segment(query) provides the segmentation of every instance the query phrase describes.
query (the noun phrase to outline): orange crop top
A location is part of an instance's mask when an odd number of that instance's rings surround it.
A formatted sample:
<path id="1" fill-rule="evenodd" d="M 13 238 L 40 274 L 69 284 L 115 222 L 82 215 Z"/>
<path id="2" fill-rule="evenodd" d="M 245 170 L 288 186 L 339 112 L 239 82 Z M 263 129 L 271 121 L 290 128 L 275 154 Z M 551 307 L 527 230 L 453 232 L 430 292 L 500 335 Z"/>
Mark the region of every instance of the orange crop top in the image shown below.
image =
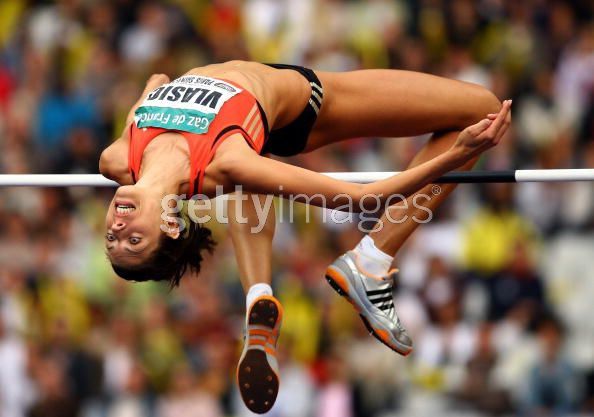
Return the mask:
<path id="1" fill-rule="evenodd" d="M 254 96 L 236 84 L 226 80 L 194 75 L 185 75 L 152 91 L 137 110 L 130 131 L 128 167 L 134 183 L 138 180 L 144 150 L 153 139 L 164 132 L 172 131 L 183 135 L 189 145 L 190 163 L 189 183 L 191 195 L 202 192 L 202 184 L 205 171 L 214 156 L 217 148 L 226 138 L 235 133 L 241 133 L 246 141 L 255 151 L 260 154 L 269 134 L 265 113 Z"/>

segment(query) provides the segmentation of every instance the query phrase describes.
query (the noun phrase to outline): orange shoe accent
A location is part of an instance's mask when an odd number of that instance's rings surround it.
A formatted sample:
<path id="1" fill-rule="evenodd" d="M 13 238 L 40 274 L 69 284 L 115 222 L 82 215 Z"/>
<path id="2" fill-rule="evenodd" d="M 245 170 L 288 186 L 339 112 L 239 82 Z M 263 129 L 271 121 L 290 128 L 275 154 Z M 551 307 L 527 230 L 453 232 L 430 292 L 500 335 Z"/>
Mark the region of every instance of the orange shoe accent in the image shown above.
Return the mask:
<path id="1" fill-rule="evenodd" d="M 345 294 L 348 294 L 348 284 L 347 284 L 345 279 L 340 273 L 335 270 L 329 267 L 326 271 L 326 275 L 332 278 Z"/>
<path id="2" fill-rule="evenodd" d="M 338 286 L 342 292 L 341 296 L 353 306 L 355 310 L 360 311 L 354 301 L 350 298 L 348 289 L 348 285 L 344 277 L 338 272 L 332 269 L 328 268 L 326 271 L 326 276 L 333 280 L 336 286 Z"/>
<path id="3" fill-rule="evenodd" d="M 365 326 L 371 334 L 373 336 L 379 341 L 391 349 L 405 357 L 409 355 L 412 351 L 412 349 L 405 351 L 399 349 L 390 342 L 389 334 L 387 331 L 378 329 L 371 326 L 368 320 L 363 316 L 361 316 L 363 322 Z"/>
<path id="4" fill-rule="evenodd" d="M 254 339 L 255 340 L 250 340 L 249 343 L 250 346 L 255 345 L 262 346 L 266 346 L 267 342 L 268 341 L 264 340 Z"/>
<path id="5" fill-rule="evenodd" d="M 249 335 L 262 336 L 269 338 L 274 332 L 270 330 L 258 329 L 250 329 L 249 331 Z"/>
<path id="6" fill-rule="evenodd" d="M 387 331 L 374 328 L 374 331 L 381 340 L 385 343 L 390 344 L 390 339 Z"/>
<path id="7" fill-rule="evenodd" d="M 275 357 L 277 357 L 277 353 L 276 350 L 271 348 L 267 346 L 265 346 L 265 351 L 269 354 Z"/>

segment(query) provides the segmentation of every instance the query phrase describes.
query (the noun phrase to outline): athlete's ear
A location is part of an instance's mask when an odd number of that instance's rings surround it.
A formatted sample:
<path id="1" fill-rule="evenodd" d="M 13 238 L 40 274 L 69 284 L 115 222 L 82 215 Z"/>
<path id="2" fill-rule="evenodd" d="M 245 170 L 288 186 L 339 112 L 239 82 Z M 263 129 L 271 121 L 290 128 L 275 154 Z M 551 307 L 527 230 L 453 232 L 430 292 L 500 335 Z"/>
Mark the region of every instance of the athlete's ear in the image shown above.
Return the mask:
<path id="1" fill-rule="evenodd" d="M 166 235 L 173 239 L 178 239 L 181 233 L 180 226 L 178 222 L 174 219 L 171 221 L 166 221 L 166 229 L 167 227 Z"/>

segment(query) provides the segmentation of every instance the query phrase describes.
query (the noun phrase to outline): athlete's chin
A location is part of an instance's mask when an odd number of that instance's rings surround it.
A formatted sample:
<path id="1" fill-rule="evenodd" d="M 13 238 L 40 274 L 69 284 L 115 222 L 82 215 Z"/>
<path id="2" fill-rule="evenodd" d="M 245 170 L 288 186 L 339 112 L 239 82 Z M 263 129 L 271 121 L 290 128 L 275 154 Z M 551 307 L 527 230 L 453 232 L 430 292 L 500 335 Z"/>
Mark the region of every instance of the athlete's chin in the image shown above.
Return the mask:
<path id="1" fill-rule="evenodd" d="M 138 187 L 131 185 L 126 185 L 124 186 L 120 186 L 117 190 L 114 197 L 114 201 L 120 201 L 127 200 L 126 202 L 138 204 L 143 197 L 143 191 Z"/>
<path id="2" fill-rule="evenodd" d="M 133 195 L 137 193 L 137 187 L 133 185 L 123 185 L 119 187 L 118 187 L 116 191 L 116 195 L 122 196 L 125 195 Z"/>
<path id="3" fill-rule="evenodd" d="M 122 216 L 127 215 L 130 219 L 139 217 L 139 215 L 159 218 L 162 210 L 162 191 L 138 186 L 126 185 L 118 188 L 111 202 L 109 210 Z M 118 206 L 121 208 L 118 213 Z"/>

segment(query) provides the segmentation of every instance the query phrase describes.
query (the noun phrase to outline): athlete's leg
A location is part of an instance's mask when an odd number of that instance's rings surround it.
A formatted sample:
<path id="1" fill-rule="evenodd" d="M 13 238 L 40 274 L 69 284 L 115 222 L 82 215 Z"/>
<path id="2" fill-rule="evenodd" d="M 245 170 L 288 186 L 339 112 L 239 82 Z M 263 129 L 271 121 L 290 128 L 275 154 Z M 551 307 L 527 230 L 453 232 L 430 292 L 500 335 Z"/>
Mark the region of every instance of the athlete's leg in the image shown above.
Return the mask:
<path id="1" fill-rule="evenodd" d="M 270 410 L 276 399 L 279 387 L 279 375 L 276 357 L 276 346 L 282 321 L 282 306 L 273 296 L 271 286 L 271 270 L 272 244 L 275 228 L 275 214 L 272 202 L 262 195 L 253 195 L 248 193 L 243 195 L 248 199 L 236 199 L 228 203 L 229 229 L 234 246 L 242 284 L 246 294 L 246 315 L 244 347 L 237 369 L 237 380 L 241 395 L 247 407 L 255 413 L 264 413 Z"/>
<path id="2" fill-rule="evenodd" d="M 489 91 L 481 86 L 421 73 L 393 70 L 365 70 L 346 73 L 318 73 L 325 90 L 325 100 L 308 147 L 312 149 L 353 136 L 399 136 L 423 134 L 435 131 L 440 132 L 432 137 L 410 164 L 414 166 L 424 162 L 444 152 L 454 143 L 459 131 L 492 113 L 497 113 L 501 107 L 499 100 Z M 389 210 L 382 218 L 380 223 L 383 227 L 370 234 L 378 248 L 392 257 L 419 224 L 413 218 L 423 218 L 426 212 L 415 207 L 410 196 L 407 202 L 408 209 Z M 419 192 L 433 197 L 424 206 L 431 210 L 436 209 L 454 189 L 456 185 L 448 184 L 441 187 L 442 192 L 437 196 L 431 195 L 431 184 Z M 407 222 L 395 224 L 387 217 L 396 218 L 396 212 L 400 218 L 407 217 Z M 475 161 L 470 161 L 461 170 L 471 169 Z"/>
<path id="3" fill-rule="evenodd" d="M 399 204 L 388 208 L 382 216 L 375 229 L 368 235 L 373 239 L 375 246 L 383 252 L 392 256 L 396 254 L 406 240 L 428 216 L 427 209 L 433 212 L 442 204 L 455 188 L 457 184 L 439 184 L 439 193 L 434 193 L 433 184 L 430 184 L 408 198 L 405 205 Z M 443 134 L 439 134 L 432 137 L 411 162 L 408 167 L 413 167 L 433 158 L 444 152 L 452 146 L 457 137 L 459 132 L 454 131 Z M 472 169 L 478 158 L 468 162 L 458 170 L 464 171 Z M 429 201 L 425 197 L 418 199 L 416 205 L 413 201 L 417 195 L 429 196 Z M 423 208 L 418 208 L 420 204 Z"/>
<path id="4" fill-rule="evenodd" d="M 324 101 L 313 131 L 308 141 L 307 151 L 332 143 L 355 137 L 393 137 L 410 136 L 433 132 L 440 132 L 461 130 L 483 118 L 489 113 L 497 113 L 501 105 L 499 101 L 490 91 L 478 85 L 415 72 L 392 70 L 363 70 L 344 73 L 317 72 L 324 89 Z"/>
<path id="5" fill-rule="evenodd" d="M 242 200 L 236 199 L 228 203 L 229 231 L 234 247 L 242 285 L 247 295 L 251 287 L 257 284 L 265 284 L 270 285 L 271 281 L 272 242 L 275 231 L 275 216 L 274 205 L 270 206 L 270 210 L 261 220 L 254 204 L 259 204 L 263 211 L 266 207 L 266 196 L 244 193 Z"/>
<path id="6" fill-rule="evenodd" d="M 455 184 L 445 184 L 440 186 L 441 192 L 435 196 L 432 185 L 428 185 L 418 192 L 430 197 L 429 201 L 423 201 L 423 209 L 418 208 L 414 203 L 415 195 L 409 197 L 404 207 L 389 207 L 382 217 L 375 230 L 363 239 L 355 249 L 343 255 L 328 269 L 329 273 L 344 279 L 347 284 L 356 283 L 363 284 L 367 288 L 380 288 L 385 295 L 391 291 L 392 283 L 388 271 L 394 255 L 418 226 L 428 215 L 425 209 L 435 210 L 455 188 Z M 398 318 L 391 297 L 387 297 L 389 301 L 389 311 L 385 313 L 385 305 L 378 301 L 373 292 L 366 291 L 367 303 L 365 320 L 372 333 L 379 339 L 400 353 L 407 354 L 412 350 L 412 342 Z M 458 131 L 435 135 L 412 161 L 410 166 L 417 165 L 438 155 L 451 146 L 456 139 Z M 376 280 L 369 278 L 364 271 L 369 264 L 373 274 L 380 276 L 388 276 L 388 280 L 380 279 L 378 285 Z M 511 117 L 508 112 L 504 127 L 500 132 L 501 137 L 511 122 Z M 471 169 L 477 159 L 468 162 L 459 169 L 464 170 Z M 404 223 L 394 223 L 391 219 L 403 219 L 398 215 L 407 217 Z M 335 284 L 331 275 L 328 280 Z"/>
<path id="7" fill-rule="evenodd" d="M 502 106 L 492 93 L 479 86 L 422 74 L 399 71 L 362 71 L 343 75 L 330 74 L 320 77 L 329 98 L 325 112 L 323 110 L 309 149 L 355 136 L 399 136 L 414 135 L 438 131 L 410 164 L 417 165 L 447 150 L 453 143 L 461 130 L 492 113 L 497 113 Z M 427 214 L 413 205 L 411 196 L 406 210 L 398 210 L 398 216 L 406 216 L 409 220 L 401 224 L 390 222 L 385 213 L 381 220 L 382 227 L 365 237 L 355 249 L 341 256 L 327 269 L 326 278 L 335 289 L 355 305 L 367 327 L 374 336 L 394 350 L 406 356 L 412 349 L 412 342 L 396 315 L 392 297 L 392 282 L 389 278 L 388 270 L 392 257 L 419 224 L 412 217 L 423 218 Z M 438 207 L 453 189 L 454 185 L 444 185 L 440 196 L 435 196 L 424 206 L 432 210 Z M 470 169 L 476 161 L 470 161 L 461 169 Z M 431 186 L 426 186 L 421 192 L 431 195 Z M 388 215 L 395 215 L 388 208 Z"/>

